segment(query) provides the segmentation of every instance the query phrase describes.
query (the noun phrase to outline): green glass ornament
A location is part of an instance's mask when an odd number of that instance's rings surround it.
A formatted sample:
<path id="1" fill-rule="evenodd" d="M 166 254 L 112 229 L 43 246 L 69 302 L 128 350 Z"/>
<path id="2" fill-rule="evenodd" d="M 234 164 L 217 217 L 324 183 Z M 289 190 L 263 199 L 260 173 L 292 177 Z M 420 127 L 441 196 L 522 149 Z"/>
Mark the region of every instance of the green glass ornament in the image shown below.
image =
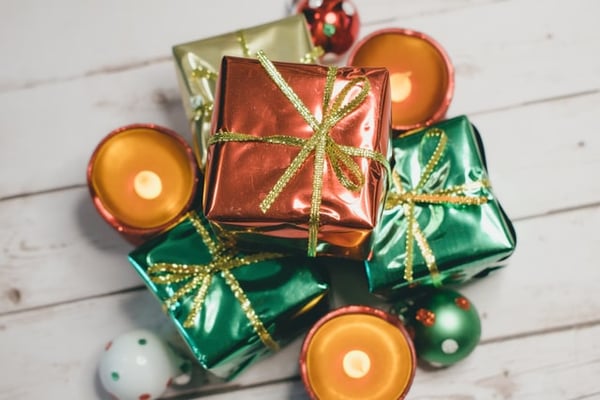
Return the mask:
<path id="1" fill-rule="evenodd" d="M 444 288 L 432 290 L 415 299 L 399 312 L 413 337 L 416 352 L 419 358 L 432 365 L 438 367 L 449 366 L 467 357 L 475 348 L 480 340 L 481 332 L 481 323 L 477 311 L 471 302 L 458 292 Z"/>

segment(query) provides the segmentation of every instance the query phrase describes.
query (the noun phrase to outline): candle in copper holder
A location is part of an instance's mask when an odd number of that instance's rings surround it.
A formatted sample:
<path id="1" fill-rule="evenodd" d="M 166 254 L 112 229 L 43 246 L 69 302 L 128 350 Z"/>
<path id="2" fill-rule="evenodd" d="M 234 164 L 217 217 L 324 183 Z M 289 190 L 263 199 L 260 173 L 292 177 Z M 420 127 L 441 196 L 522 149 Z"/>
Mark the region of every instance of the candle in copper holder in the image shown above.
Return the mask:
<path id="1" fill-rule="evenodd" d="M 300 356 L 300 369 L 303 382 L 308 393 L 312 399 L 326 400 L 331 399 L 356 399 L 365 400 L 388 399 L 404 399 L 413 381 L 416 365 L 416 358 L 413 345 L 401 321 L 396 317 L 382 310 L 365 306 L 345 306 L 332 311 L 326 315 L 313 326 L 304 340 Z"/>
<path id="2" fill-rule="evenodd" d="M 87 181 L 94 205 L 101 216 L 130 242 L 137 245 L 174 224 L 187 212 L 193 203 L 198 182 L 198 169 L 192 150 L 182 137 L 172 130 L 153 124 L 134 124 L 119 128 L 109 133 L 98 145 L 92 155 L 87 168 Z"/>
<path id="3" fill-rule="evenodd" d="M 426 34 L 408 29 L 391 28 L 374 32 L 362 39 L 354 48 L 349 56 L 348 64 L 354 66 L 376 66 L 388 68 L 390 75 L 392 114 L 392 129 L 401 132 L 431 125 L 443 119 L 451 101 L 454 89 L 454 69 L 446 52 L 440 44 Z"/>

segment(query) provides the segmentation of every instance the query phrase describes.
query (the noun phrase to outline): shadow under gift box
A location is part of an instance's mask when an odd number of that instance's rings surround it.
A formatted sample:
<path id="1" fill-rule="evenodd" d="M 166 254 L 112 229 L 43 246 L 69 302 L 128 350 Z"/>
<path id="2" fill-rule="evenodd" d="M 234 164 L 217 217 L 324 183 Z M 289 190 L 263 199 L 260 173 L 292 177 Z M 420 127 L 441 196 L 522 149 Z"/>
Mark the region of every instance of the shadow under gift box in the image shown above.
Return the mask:
<path id="1" fill-rule="evenodd" d="M 184 221 L 130 253 L 129 260 L 149 289 L 161 303 L 191 351 L 201 366 L 220 378 L 231 379 L 250 365 L 288 343 L 304 332 L 328 310 L 327 294 L 329 286 L 323 276 L 310 265 L 308 259 L 273 253 L 242 253 L 213 233 L 204 217 L 191 212 Z"/>
<path id="2" fill-rule="evenodd" d="M 484 276 L 491 270 L 506 264 L 506 259 L 514 252 L 516 245 L 516 234 L 512 224 L 493 193 L 489 182 L 481 138 L 466 116 L 460 116 L 439 123 L 431 127 L 409 132 L 392 140 L 393 161 L 392 184 L 381 220 L 375 231 L 372 257 L 365 262 L 370 291 L 382 297 L 389 299 L 397 297 L 415 286 L 424 285 L 461 283 L 477 276 Z"/>
<path id="3" fill-rule="evenodd" d="M 206 168 L 203 204 L 206 217 L 217 230 L 232 233 L 241 248 L 278 248 L 311 254 L 309 239 L 313 225 L 314 193 L 321 193 L 318 210 L 316 254 L 364 260 L 370 250 L 372 231 L 380 217 L 387 186 L 387 158 L 391 129 L 388 73 L 385 68 L 339 68 L 334 76 L 331 103 L 350 86 L 342 105 L 354 102 L 356 106 L 327 131 L 316 134 L 320 127 L 312 127 L 266 71 L 260 61 L 226 56 L 222 63 L 212 130 Z M 334 107 L 323 106 L 327 85 L 328 67 L 324 66 L 272 62 L 283 81 L 305 106 L 307 111 L 319 123 Z M 317 150 L 311 148 L 268 209 L 261 211 L 261 204 L 272 192 L 297 158 L 316 136 L 322 134 L 321 138 L 336 154 L 325 153 L 322 163 L 315 162 Z M 343 186 L 331 161 L 344 151 L 367 152 L 369 156 L 348 156 L 365 182 L 357 191 Z M 348 177 L 348 168 L 337 160 L 343 174 Z M 292 137 L 286 141 L 268 141 L 279 136 Z M 223 133 L 233 140 L 218 140 Z M 319 164 L 323 167 L 322 174 L 315 173 Z"/>
<path id="4" fill-rule="evenodd" d="M 275 60 L 281 61 L 310 63 L 315 61 L 320 53 L 313 45 L 306 19 L 301 13 L 278 20 L 215 36 L 176 45 L 172 49 L 180 91 L 186 115 L 190 122 L 193 138 L 194 151 L 201 169 L 203 169 L 206 161 L 207 141 L 210 134 L 210 123 L 212 114 L 216 84 L 221 61 L 223 56 L 253 57 L 259 49 L 265 51 Z"/>

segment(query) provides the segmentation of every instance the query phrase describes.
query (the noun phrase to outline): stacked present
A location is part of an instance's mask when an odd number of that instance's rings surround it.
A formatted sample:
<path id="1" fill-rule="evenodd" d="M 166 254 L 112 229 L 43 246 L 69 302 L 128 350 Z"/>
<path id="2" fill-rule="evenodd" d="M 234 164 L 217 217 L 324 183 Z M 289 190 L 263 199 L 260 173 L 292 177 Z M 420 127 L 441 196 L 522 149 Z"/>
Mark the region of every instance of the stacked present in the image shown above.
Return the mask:
<path id="1" fill-rule="evenodd" d="M 441 114 L 410 131 L 397 129 L 398 76 L 387 66 L 318 65 L 323 48 L 315 47 L 303 12 L 283 20 L 173 47 L 183 102 L 194 137 L 195 178 L 179 185 L 197 185 L 158 228 L 149 223 L 136 228 L 119 216 L 101 194 L 103 188 L 94 174 L 96 155 L 89 164 L 90 187 L 100 213 L 123 233 L 149 233 L 128 258 L 151 292 L 157 297 L 201 367 L 222 378 L 231 380 L 246 367 L 307 332 L 299 364 L 307 390 L 313 398 L 337 398 L 345 393 L 359 398 L 394 379 L 398 385 L 378 398 L 404 397 L 415 374 L 415 353 L 432 364 L 447 365 L 464 358 L 479 340 L 479 319 L 468 299 L 440 286 L 463 282 L 501 266 L 515 249 L 515 232 L 493 193 L 487 174 L 481 137 L 465 116 L 444 120 Z M 315 260 L 325 258 L 339 264 L 364 264 L 370 292 L 396 305 L 388 311 L 359 305 L 329 311 L 327 274 Z M 137 173 L 130 184 L 135 195 L 157 203 L 168 184 L 148 173 L 141 178 Z M 440 326 L 447 312 L 465 323 L 457 332 Z M 376 346 L 398 343 L 385 355 Z M 134 126 L 138 129 L 161 131 L 161 126 Z M 153 165 L 136 165 L 135 169 L 153 172 Z M 338 386 L 326 383 L 340 371 Z M 377 363 L 388 365 L 385 371 Z"/>

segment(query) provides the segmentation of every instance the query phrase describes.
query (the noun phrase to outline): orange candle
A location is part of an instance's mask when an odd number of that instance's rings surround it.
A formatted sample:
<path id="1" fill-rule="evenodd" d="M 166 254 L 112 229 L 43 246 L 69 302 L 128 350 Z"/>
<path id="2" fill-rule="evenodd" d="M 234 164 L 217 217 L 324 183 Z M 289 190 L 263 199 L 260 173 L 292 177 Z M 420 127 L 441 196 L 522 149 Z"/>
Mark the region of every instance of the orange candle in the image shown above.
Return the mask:
<path id="1" fill-rule="evenodd" d="M 175 223 L 188 211 L 194 199 L 198 180 L 198 169 L 190 146 L 176 133 L 166 128 L 150 124 L 134 124 L 117 129 L 108 134 L 98 145 L 89 161 L 87 173 L 88 184 L 94 204 L 102 217 L 112 226 L 120 232 L 132 243 L 138 244 Z"/>
<path id="2" fill-rule="evenodd" d="M 381 310 L 365 306 L 346 306 L 333 311 L 326 315 L 311 328 L 304 341 L 300 357 L 300 369 L 304 384 L 311 398 L 321 400 L 336 399 L 384 400 L 404 398 L 413 382 L 416 360 L 413 344 L 399 319 L 392 315 Z"/>
<path id="3" fill-rule="evenodd" d="M 389 70 L 390 78 L 392 113 L 392 128 L 397 131 L 404 131 L 428 126 L 437 122 L 444 117 L 451 101 L 454 88 L 454 69 L 444 49 L 432 38 L 422 33 L 406 29 L 384 29 L 373 33 L 361 40 L 355 47 L 349 57 L 348 64 L 354 66 L 376 66 L 385 67 Z"/>

